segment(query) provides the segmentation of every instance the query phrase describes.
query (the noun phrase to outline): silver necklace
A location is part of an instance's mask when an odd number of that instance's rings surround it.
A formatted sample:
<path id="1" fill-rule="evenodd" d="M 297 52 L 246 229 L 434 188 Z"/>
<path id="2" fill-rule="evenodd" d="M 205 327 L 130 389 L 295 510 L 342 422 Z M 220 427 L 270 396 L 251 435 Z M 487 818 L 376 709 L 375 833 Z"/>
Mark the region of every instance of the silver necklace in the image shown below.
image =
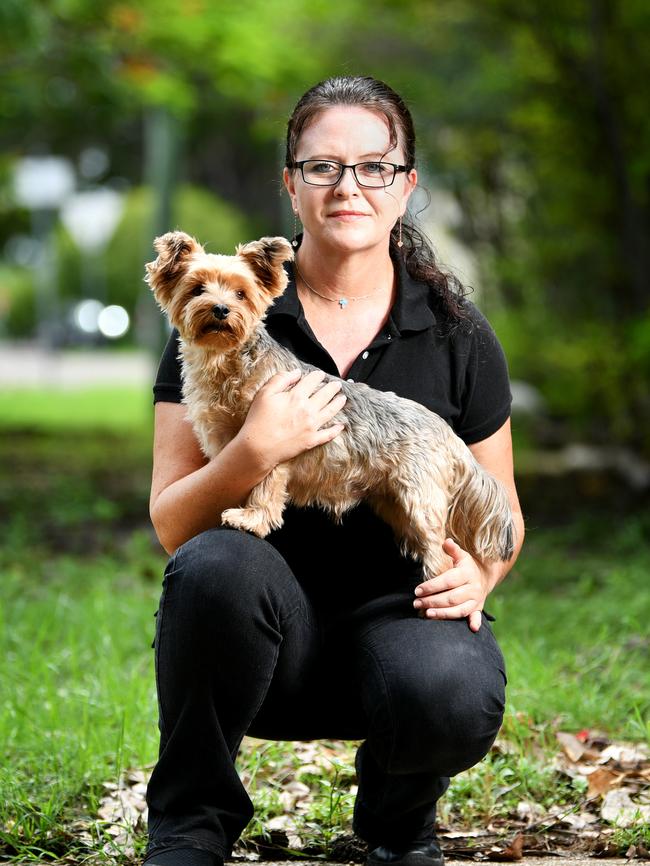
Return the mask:
<path id="1" fill-rule="evenodd" d="M 354 296 L 335 298 L 330 297 L 323 294 L 316 290 L 304 277 L 297 266 L 297 265 L 294 261 L 294 266 L 297 274 L 309 290 L 318 296 L 328 301 L 338 303 L 340 309 L 344 310 L 349 301 L 354 301 L 366 299 L 376 294 L 379 289 L 376 289 L 372 292 L 363 296 Z"/>

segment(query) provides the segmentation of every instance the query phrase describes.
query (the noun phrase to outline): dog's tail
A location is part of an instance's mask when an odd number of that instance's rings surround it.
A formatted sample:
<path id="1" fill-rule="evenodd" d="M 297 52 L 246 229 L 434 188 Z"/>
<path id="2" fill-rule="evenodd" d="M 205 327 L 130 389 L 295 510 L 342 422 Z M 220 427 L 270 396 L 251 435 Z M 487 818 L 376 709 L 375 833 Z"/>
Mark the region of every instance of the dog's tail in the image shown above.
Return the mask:
<path id="1" fill-rule="evenodd" d="M 504 485 L 485 470 L 467 450 L 458 464 L 455 495 L 450 506 L 447 523 L 447 535 L 452 538 L 465 550 L 482 562 L 508 561 L 514 552 L 515 530 L 510 502 Z"/>

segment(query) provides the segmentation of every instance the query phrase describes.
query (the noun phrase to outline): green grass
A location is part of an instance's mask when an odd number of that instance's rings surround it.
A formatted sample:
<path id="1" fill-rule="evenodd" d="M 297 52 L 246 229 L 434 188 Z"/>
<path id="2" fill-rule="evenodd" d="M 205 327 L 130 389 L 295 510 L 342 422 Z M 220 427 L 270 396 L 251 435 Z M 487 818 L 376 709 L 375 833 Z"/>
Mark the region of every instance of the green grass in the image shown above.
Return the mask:
<path id="1" fill-rule="evenodd" d="M 153 415 L 151 389 L 138 387 L 122 387 L 118 388 L 85 388 L 55 391 L 42 389 L 19 390 L 13 389 L 0 391 L 0 417 L 4 429 L 40 429 L 64 435 L 77 431 L 87 431 L 91 429 L 119 432 L 141 432 L 150 427 Z"/>
<path id="2" fill-rule="evenodd" d="M 104 781 L 116 781 L 122 768 L 150 763 L 155 759 L 155 697 L 150 646 L 159 589 L 147 576 L 150 569 L 158 571 L 160 554 L 146 553 L 138 536 L 122 555 L 81 557 L 25 555 L 20 562 L 6 563 L 2 569 L 2 621 L 0 625 L 0 650 L 3 660 L 0 714 L 0 738 L 4 753 L 0 775 L 2 826 L 13 820 L 10 833 L 0 834 L 19 854 L 29 853 L 35 845 L 60 856 L 72 842 L 65 828 L 81 807 L 93 811 Z"/>
<path id="3" fill-rule="evenodd" d="M 511 712 L 522 712 L 537 722 L 554 720 L 569 729 L 600 727 L 617 736 L 650 741 L 650 641 L 647 624 L 650 619 L 650 595 L 647 591 L 647 577 L 650 572 L 650 516 L 646 514 L 621 522 L 586 521 L 551 531 L 530 531 L 520 562 L 490 599 L 490 608 L 497 618 L 494 629 L 506 656 L 509 678 L 508 698 Z"/>
<path id="4" fill-rule="evenodd" d="M 0 514 L 4 538 L 0 555 L 0 731 L 0 854 L 28 859 L 80 851 L 74 820 L 95 814 L 104 781 L 115 781 L 124 767 L 144 767 L 156 758 L 157 732 L 151 639 L 165 556 L 154 540 L 146 517 L 150 468 L 150 419 L 135 393 L 109 402 L 105 394 L 67 393 L 59 406 L 61 395 L 37 394 L 0 398 L 3 455 L 12 473 L 0 476 Z M 585 787 L 558 776 L 548 759 L 556 749 L 554 729 L 598 728 L 618 739 L 650 740 L 648 703 L 650 663 L 648 574 L 650 570 L 650 517 L 642 515 L 623 521 L 583 520 L 558 529 L 529 529 L 527 543 L 517 567 L 489 600 L 508 667 L 508 713 L 503 733 L 509 749 L 493 751 L 480 765 L 454 779 L 440 811 L 441 819 L 470 827 L 509 813 L 521 799 L 570 808 L 582 800 Z M 309 785 L 313 793 L 298 826 L 304 844 L 326 853 L 340 830 L 349 829 L 353 797 L 348 790 L 353 779 L 352 746 L 340 744 L 341 756 L 320 774 L 301 776 L 301 761 L 288 743 L 253 743 L 242 751 L 239 769 L 248 775 L 257 813 L 246 835 L 262 835 L 270 818 L 283 813 L 281 797 L 288 774 Z M 642 839 L 647 827 L 622 833 L 621 840 Z M 101 850 L 101 828 L 98 824 L 96 849 Z"/>

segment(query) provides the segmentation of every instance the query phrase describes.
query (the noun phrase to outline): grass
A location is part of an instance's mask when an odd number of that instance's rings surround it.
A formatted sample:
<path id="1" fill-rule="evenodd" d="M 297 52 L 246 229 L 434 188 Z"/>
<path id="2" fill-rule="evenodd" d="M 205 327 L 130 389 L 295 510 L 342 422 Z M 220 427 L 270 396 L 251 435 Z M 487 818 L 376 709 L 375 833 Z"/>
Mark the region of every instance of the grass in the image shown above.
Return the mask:
<path id="1" fill-rule="evenodd" d="M 125 387 L 115 388 L 99 387 L 52 391 L 43 389 L 7 389 L 0 392 L 0 416 L 3 428 L 38 429 L 65 434 L 92 429 L 124 433 L 129 432 L 141 435 L 151 425 L 152 413 L 151 391 L 138 387 Z"/>
<path id="2" fill-rule="evenodd" d="M 3 810 L 2 823 L 15 822 L 4 838 L 20 854 L 29 853 L 34 845 L 60 855 L 72 843 L 65 828 L 81 809 L 95 810 L 103 781 L 117 780 L 122 769 L 155 760 L 155 713 L 150 651 L 158 589 L 145 574 L 154 563 L 152 554 L 145 558 L 138 538 L 121 556 L 99 555 L 87 560 L 67 555 L 42 558 L 37 553 L 2 567 L 4 621 L 0 625 L 0 652 L 4 658 L 0 734 L 5 756 L 0 773 Z"/>
<path id="3" fill-rule="evenodd" d="M 3 453 L 13 473 L 0 479 L 0 517 L 4 529 L 0 560 L 0 686 L 0 744 L 0 854 L 26 859 L 83 851 L 74 821 L 96 813 L 104 782 L 117 780 L 123 767 L 143 767 L 156 759 L 157 735 L 151 640 L 165 556 L 154 540 L 147 518 L 151 434 L 147 395 L 136 390 L 120 397 L 86 393 L 1 395 Z M 548 758 L 556 749 L 554 729 L 598 728 L 616 738 L 649 741 L 650 597 L 645 588 L 650 567 L 650 517 L 641 514 L 625 521 L 582 520 L 558 529 L 530 528 L 521 562 L 490 600 L 489 609 L 498 617 L 494 627 L 508 664 L 508 713 L 502 734 L 508 750 L 494 750 L 481 764 L 455 779 L 441 806 L 440 819 L 469 827 L 510 813 L 521 800 L 573 808 L 584 795 L 584 786 L 558 776 Z M 337 744 L 337 755 L 325 769 L 303 773 L 304 759 L 292 744 L 249 741 L 241 752 L 240 765 L 258 810 L 246 836 L 261 836 L 272 818 L 283 815 L 287 777 L 307 784 L 312 793 L 299 816 L 298 831 L 305 848 L 327 853 L 341 828 L 349 828 L 353 803 L 353 744 Z M 648 837 L 648 825 L 620 832 L 621 845 Z M 105 842 L 100 824 L 96 825 L 95 851 Z"/>
<path id="4" fill-rule="evenodd" d="M 560 720 L 569 729 L 601 727 L 619 736 L 650 742 L 649 714 L 650 704 L 650 642 L 647 625 L 650 615 L 650 596 L 645 589 L 650 568 L 650 517 L 646 514 L 620 524 L 586 521 L 550 531 L 530 531 L 523 555 L 515 570 L 490 600 L 490 608 L 498 619 L 494 628 L 507 659 L 509 675 L 508 695 L 511 711 L 525 713 L 538 722 L 551 719 Z"/>

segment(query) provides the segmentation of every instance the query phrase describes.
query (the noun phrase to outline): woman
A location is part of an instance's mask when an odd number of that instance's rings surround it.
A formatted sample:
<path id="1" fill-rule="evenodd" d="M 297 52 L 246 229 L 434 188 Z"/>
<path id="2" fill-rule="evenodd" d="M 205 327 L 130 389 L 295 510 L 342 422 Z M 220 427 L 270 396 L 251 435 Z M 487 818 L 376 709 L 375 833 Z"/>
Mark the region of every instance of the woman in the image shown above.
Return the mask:
<path id="1" fill-rule="evenodd" d="M 156 410 L 151 516 L 160 541 L 170 554 L 158 615 L 155 645 L 161 740 L 160 756 L 148 788 L 150 866 L 213 866 L 223 861 L 254 812 L 233 764 L 244 735 L 275 739 L 343 738 L 364 740 L 355 758 L 359 784 L 353 830 L 368 843 L 370 866 L 441 866 L 443 859 L 435 834 L 435 805 L 452 776 L 484 757 L 501 726 L 506 667 L 483 611 L 486 596 L 511 568 L 523 538 L 523 524 L 513 479 L 507 366 L 492 330 L 473 305 L 454 294 L 419 237 L 403 218 L 416 182 L 413 122 L 401 98 L 383 83 L 369 78 L 335 78 L 315 86 L 299 101 L 289 123 L 284 183 L 302 226 L 288 288 L 267 315 L 270 334 L 318 369 L 301 379 L 286 373 L 275 375 L 255 398 L 241 431 L 216 458 L 206 461 L 183 411 L 175 334 L 163 355 L 155 388 Z M 273 466 L 337 436 L 342 428 L 332 420 L 344 402 L 336 384 L 321 388 L 321 370 L 415 399 L 442 415 L 466 441 L 478 460 L 507 486 L 517 526 L 517 549 L 511 561 L 484 568 L 450 538 L 445 542 L 450 568 L 425 582 L 416 563 L 403 558 L 388 527 L 362 504 L 337 525 L 317 509 L 286 509 L 284 527 L 265 539 L 218 526 L 222 510 L 240 503 Z"/>

